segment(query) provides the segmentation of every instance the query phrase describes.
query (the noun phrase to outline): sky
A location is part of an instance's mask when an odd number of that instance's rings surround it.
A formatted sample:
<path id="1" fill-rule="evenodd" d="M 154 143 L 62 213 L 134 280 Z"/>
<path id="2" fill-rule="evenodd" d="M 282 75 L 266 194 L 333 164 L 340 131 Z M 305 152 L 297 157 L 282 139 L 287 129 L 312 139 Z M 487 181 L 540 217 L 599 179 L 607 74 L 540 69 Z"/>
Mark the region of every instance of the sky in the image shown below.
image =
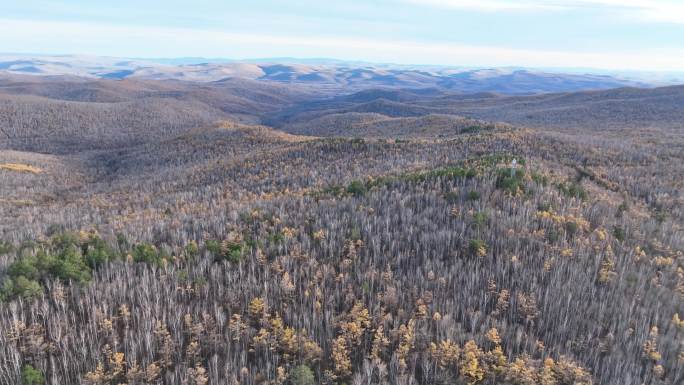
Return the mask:
<path id="1" fill-rule="evenodd" d="M 115 0 L 0 0 L 0 53 L 62 54 L 146 58 L 202 57 L 236 59 L 284 57 L 301 58 L 327 58 L 388 63 L 478 67 L 591 68 L 611 70 L 684 71 L 684 0 L 346 0 L 342 1 L 322 0 Z"/>

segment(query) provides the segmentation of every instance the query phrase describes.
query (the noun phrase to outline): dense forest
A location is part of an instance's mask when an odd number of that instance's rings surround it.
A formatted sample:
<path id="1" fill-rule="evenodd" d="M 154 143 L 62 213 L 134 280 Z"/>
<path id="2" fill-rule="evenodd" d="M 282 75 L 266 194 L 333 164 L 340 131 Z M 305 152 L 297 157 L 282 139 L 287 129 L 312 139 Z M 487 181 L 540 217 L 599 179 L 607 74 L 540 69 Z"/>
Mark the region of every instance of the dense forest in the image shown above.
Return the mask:
<path id="1" fill-rule="evenodd" d="M 1 128 L 7 133 L 0 157 L 0 385 L 82 384 L 247 384 L 542 384 L 679 384 L 684 382 L 684 138 L 673 124 L 624 130 L 615 127 L 569 130 L 567 125 L 534 127 L 421 111 L 435 95 L 400 101 L 417 108 L 403 117 L 368 108 L 368 92 L 345 97 L 345 103 L 363 103 L 362 114 L 328 107 L 340 99 L 286 102 L 256 111 L 187 114 L 173 106 L 189 96 L 155 99 L 152 83 L 144 85 L 151 94 L 104 102 L 49 100 L 41 110 L 20 105 L 43 102 L 33 96 L 6 102 Z M 156 107 L 148 123 L 137 123 L 139 114 L 103 119 L 132 105 Z M 91 126 L 88 140 L 102 136 L 105 147 L 78 142 L 74 133 Z M 62 124 L 68 142 L 51 142 Z M 252 124 L 261 120 L 283 130 Z"/>

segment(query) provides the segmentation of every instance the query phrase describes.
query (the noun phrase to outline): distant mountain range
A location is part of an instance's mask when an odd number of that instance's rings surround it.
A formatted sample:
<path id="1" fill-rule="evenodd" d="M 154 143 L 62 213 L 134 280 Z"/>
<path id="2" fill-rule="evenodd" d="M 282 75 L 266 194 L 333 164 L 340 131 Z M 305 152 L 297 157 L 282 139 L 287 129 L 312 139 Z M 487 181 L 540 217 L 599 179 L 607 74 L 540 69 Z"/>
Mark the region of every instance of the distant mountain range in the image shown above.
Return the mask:
<path id="1" fill-rule="evenodd" d="M 234 77 L 212 82 L 164 81 L 127 77 L 121 80 L 67 76 L 39 76 L 0 74 L 0 148 L 48 153 L 66 153 L 117 148 L 169 139 L 198 128 L 213 126 L 217 121 L 231 121 L 246 124 L 263 124 L 290 134 L 323 137 L 420 138 L 450 137 L 474 131 L 495 129 L 506 125 L 573 131 L 580 129 L 596 131 L 616 130 L 621 132 L 652 127 L 680 132 L 684 118 L 684 86 L 649 88 L 624 87 L 619 89 L 527 95 L 504 95 L 490 92 L 466 93 L 436 88 L 386 88 L 366 89 L 355 92 L 345 89 L 337 94 L 328 95 L 313 86 L 285 78 L 281 66 L 271 65 L 269 74 L 256 79 Z M 264 76 L 277 77 L 281 74 L 285 80 L 263 80 Z"/>
<path id="2" fill-rule="evenodd" d="M 609 89 L 623 87 L 648 87 L 673 82 L 661 79 L 657 82 L 644 81 L 605 74 L 561 73 L 520 68 L 501 68 L 481 69 L 426 66 L 412 66 L 363 63 L 324 59 L 298 59 L 282 58 L 249 60 L 240 62 L 224 59 L 185 58 L 169 59 L 136 59 L 63 55 L 53 56 L 0 54 L 0 74 L 25 75 L 49 77 L 73 77 L 99 79 L 175 80 L 207 83 L 236 78 L 300 86 L 314 90 L 318 93 L 338 93 L 342 90 L 353 92 L 373 88 L 431 89 L 464 93 L 489 92 L 512 95 Z"/>

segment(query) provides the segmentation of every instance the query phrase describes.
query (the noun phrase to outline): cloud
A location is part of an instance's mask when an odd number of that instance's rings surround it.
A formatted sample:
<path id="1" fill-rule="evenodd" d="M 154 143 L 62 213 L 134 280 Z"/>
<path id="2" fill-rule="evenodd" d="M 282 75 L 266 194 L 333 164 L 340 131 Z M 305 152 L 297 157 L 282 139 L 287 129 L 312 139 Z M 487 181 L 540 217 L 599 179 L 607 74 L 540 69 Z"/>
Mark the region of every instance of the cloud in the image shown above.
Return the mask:
<path id="1" fill-rule="evenodd" d="M 578 67 L 617 70 L 623 69 L 676 71 L 684 69 L 684 50 L 659 50 L 632 52 L 577 52 L 554 50 L 516 49 L 494 46 L 483 46 L 454 43 L 441 43 L 401 40 L 366 39 L 331 36 L 278 35 L 183 28 L 153 27 L 95 23 L 5 19 L 0 19 L 0 47 L 9 52 L 70 53 L 94 55 L 128 57 L 173 57 L 188 56 L 221 57 L 239 59 L 259 57 L 325 57 L 405 64 L 425 64 L 485 67 L 509 66 L 544 67 Z"/>
<path id="2" fill-rule="evenodd" d="M 621 13 L 626 16 L 640 21 L 657 22 L 684 24 L 684 3 L 678 0 L 581 0 L 575 0 L 570 3 L 576 3 L 576 7 L 586 7 L 603 8 Z"/>
<path id="3" fill-rule="evenodd" d="M 430 6 L 449 9 L 458 9 L 482 11 L 524 11 L 547 10 L 554 10 L 565 9 L 562 5 L 556 4 L 552 1 L 548 1 L 502 0 L 402 0 L 407 3 L 424 6 Z"/>
<path id="4" fill-rule="evenodd" d="M 684 24 L 684 2 L 677 0 L 478 0 L 402 0 L 403 2 L 416 5 L 468 10 L 487 11 L 547 11 L 580 10 L 599 10 L 612 12 L 631 19 L 644 22 L 655 22 Z"/>

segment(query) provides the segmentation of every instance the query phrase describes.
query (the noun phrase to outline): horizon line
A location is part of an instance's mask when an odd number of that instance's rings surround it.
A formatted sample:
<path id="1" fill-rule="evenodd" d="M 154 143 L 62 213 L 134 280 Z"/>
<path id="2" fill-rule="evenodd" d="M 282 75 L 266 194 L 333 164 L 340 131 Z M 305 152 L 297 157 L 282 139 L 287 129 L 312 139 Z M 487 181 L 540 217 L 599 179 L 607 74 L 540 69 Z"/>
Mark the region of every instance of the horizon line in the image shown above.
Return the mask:
<path id="1" fill-rule="evenodd" d="M 545 71 L 552 73 L 569 73 L 574 74 L 582 72 L 586 75 L 621 74 L 655 74 L 684 76 L 684 70 L 638 69 L 614 69 L 597 67 L 559 66 L 491 65 L 458 65 L 433 63 L 429 64 L 407 63 L 400 63 L 389 61 L 376 61 L 360 59 L 347 59 L 323 56 L 274 56 L 234 58 L 223 56 L 204 56 L 190 55 L 168 56 L 142 56 L 136 55 L 128 56 L 91 54 L 87 53 L 50 53 L 28 52 L 0 52 L 0 56 L 25 56 L 48 57 L 75 57 L 121 59 L 146 61 L 174 66 L 208 64 L 231 64 L 240 63 L 261 64 L 270 62 L 277 63 L 284 61 L 302 61 L 297 64 L 326 65 L 330 63 L 303 63 L 307 61 L 336 62 L 343 64 L 364 64 L 380 66 L 386 66 L 422 68 L 430 67 L 445 70 L 493 70 L 497 69 Z M 173 64 L 158 62 L 162 61 L 186 60 L 196 59 L 198 62 L 193 62 Z"/>

